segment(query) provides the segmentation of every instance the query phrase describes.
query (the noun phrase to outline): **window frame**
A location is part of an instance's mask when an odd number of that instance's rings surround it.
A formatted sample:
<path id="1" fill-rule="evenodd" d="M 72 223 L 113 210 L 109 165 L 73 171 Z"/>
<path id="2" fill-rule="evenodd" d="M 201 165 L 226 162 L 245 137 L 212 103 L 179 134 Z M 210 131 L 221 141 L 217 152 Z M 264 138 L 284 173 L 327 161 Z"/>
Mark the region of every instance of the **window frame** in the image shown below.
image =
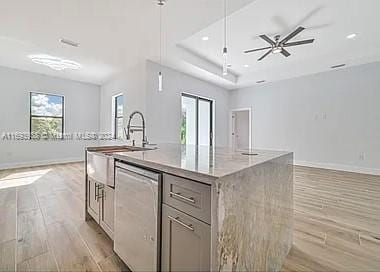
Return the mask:
<path id="1" fill-rule="evenodd" d="M 114 105 L 113 114 L 113 120 L 114 132 L 113 130 L 114 137 L 112 138 L 117 139 L 118 139 L 118 120 L 120 119 L 124 119 L 124 97 L 123 93 L 121 93 L 114 96 L 113 97 L 113 107 Z M 119 98 L 122 97 L 123 99 L 123 114 L 122 116 L 118 116 L 117 109 L 117 99 Z"/>
<path id="2" fill-rule="evenodd" d="M 213 115 L 214 107 L 214 100 L 209 98 L 202 97 L 184 92 L 184 93 L 181 94 L 181 107 L 182 105 L 182 97 L 186 97 L 190 98 L 195 99 L 195 104 L 196 110 L 195 108 L 196 116 L 196 144 L 194 145 L 198 146 L 199 144 L 199 101 L 205 101 L 210 103 L 210 130 L 209 134 L 210 140 L 210 146 L 214 146 L 214 132 L 213 134 L 214 128 L 214 113 Z"/>
<path id="3" fill-rule="evenodd" d="M 65 99 L 64 95 L 48 93 L 35 91 L 30 91 L 29 94 L 29 117 L 30 115 L 29 122 L 29 137 L 32 141 L 32 119 L 35 118 L 44 118 L 61 119 L 62 121 L 62 128 L 61 137 L 57 139 L 64 139 L 65 118 Z M 61 117 L 55 116 L 32 115 L 32 96 L 35 95 L 40 95 L 53 96 L 62 98 L 62 115 Z"/>

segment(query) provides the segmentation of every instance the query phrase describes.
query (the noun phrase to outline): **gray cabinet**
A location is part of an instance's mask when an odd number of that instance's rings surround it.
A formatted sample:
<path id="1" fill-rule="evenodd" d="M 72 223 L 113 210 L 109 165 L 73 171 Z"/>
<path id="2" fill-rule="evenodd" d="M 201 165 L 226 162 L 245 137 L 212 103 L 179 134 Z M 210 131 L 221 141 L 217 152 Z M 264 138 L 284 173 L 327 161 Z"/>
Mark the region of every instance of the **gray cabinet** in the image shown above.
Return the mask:
<path id="1" fill-rule="evenodd" d="M 210 249 L 211 245 L 210 238 L 210 225 L 207 224 L 195 218 L 173 208 L 163 203 L 162 212 L 162 240 L 161 263 L 162 271 L 210 271 Z"/>
<path id="2" fill-rule="evenodd" d="M 96 182 L 92 179 L 88 179 L 87 182 L 87 210 L 90 215 L 97 221 L 99 221 L 99 217 L 100 209 L 98 198 L 99 192 L 99 186 L 101 186 L 101 184 Z"/>
<path id="3" fill-rule="evenodd" d="M 111 238 L 113 237 L 114 223 L 114 189 L 108 186 L 104 186 L 101 190 L 100 211 L 100 216 L 99 220 L 101 226 L 104 230 Z"/>
<path id="4" fill-rule="evenodd" d="M 101 183 L 97 182 L 90 178 L 88 178 L 87 183 L 87 211 L 91 216 L 103 229 L 111 238 L 113 237 L 114 221 L 114 189 Z"/>
<path id="5" fill-rule="evenodd" d="M 168 205 L 205 222 L 209 224 L 211 223 L 211 189 L 210 185 L 203 184 L 195 181 L 171 175 L 167 174 L 164 174 L 163 197 L 163 202 Z"/>

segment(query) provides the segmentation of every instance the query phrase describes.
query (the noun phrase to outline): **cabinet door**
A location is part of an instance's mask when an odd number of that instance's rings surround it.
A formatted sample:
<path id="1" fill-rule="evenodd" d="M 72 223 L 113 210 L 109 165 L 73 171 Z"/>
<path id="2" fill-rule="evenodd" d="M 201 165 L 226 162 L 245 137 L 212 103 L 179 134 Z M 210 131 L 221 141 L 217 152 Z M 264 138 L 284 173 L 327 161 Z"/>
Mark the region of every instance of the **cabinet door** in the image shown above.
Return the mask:
<path id="1" fill-rule="evenodd" d="M 87 196 L 87 209 L 89 214 L 97 221 L 99 221 L 99 207 L 100 209 L 98 197 L 99 193 L 99 184 L 90 179 L 88 179 L 88 184 L 87 191 L 88 189 Z"/>
<path id="2" fill-rule="evenodd" d="M 114 189 L 108 186 L 104 186 L 104 187 L 101 191 L 101 208 L 100 225 L 111 238 L 113 237 L 114 223 Z"/>
<path id="3" fill-rule="evenodd" d="M 162 214 L 162 271 L 210 271 L 210 226 L 207 224 L 166 205 L 163 203 Z"/>

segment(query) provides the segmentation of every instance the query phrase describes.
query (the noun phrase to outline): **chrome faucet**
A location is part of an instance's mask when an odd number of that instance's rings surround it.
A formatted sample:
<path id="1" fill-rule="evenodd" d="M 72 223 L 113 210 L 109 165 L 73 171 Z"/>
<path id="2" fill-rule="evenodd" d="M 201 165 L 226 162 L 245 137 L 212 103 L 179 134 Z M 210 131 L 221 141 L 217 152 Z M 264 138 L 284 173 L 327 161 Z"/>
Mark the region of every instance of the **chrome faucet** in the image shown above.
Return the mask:
<path id="1" fill-rule="evenodd" d="M 131 139 L 130 135 L 134 133 L 135 132 L 141 131 L 143 132 L 142 145 L 144 146 L 148 143 L 146 135 L 146 130 L 145 119 L 143 115 L 140 111 L 134 111 L 129 117 L 128 125 L 127 126 L 127 130 L 124 129 L 126 135 L 126 139 L 129 140 Z M 133 118 L 136 114 L 141 116 L 142 121 L 142 125 L 140 126 L 131 125 L 131 122 Z M 133 140 L 133 145 L 135 145 L 134 141 Z"/>

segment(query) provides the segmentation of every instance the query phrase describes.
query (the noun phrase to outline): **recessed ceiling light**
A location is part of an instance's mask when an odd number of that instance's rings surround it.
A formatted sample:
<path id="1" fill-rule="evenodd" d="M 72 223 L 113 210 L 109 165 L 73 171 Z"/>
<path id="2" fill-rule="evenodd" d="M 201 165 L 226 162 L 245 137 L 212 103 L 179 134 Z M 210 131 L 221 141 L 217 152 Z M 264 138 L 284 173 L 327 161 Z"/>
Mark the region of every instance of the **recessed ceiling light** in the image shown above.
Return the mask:
<path id="1" fill-rule="evenodd" d="M 264 83 L 267 81 L 265 80 L 261 80 L 256 82 L 257 84 Z"/>
<path id="2" fill-rule="evenodd" d="M 251 66 L 247 64 L 244 65 L 245 68 L 249 68 Z"/>
<path id="3" fill-rule="evenodd" d="M 356 38 L 357 34 L 354 33 L 349 35 L 348 34 L 347 39 L 352 39 Z"/>
<path id="4" fill-rule="evenodd" d="M 335 69 L 340 68 L 346 66 L 346 64 L 341 64 L 337 65 L 331 66 L 332 69 Z"/>
<path id="5" fill-rule="evenodd" d="M 60 42 L 67 45 L 75 47 L 79 47 L 80 44 L 74 41 L 68 39 L 62 38 L 60 38 L 59 41 Z"/>
<path id="6" fill-rule="evenodd" d="M 208 41 L 209 39 L 209 37 L 207 36 L 205 36 L 203 37 L 202 38 L 203 41 Z"/>
<path id="7" fill-rule="evenodd" d="M 44 65 L 54 70 L 61 71 L 66 69 L 70 69 L 75 70 L 82 68 L 80 64 L 74 61 L 63 59 L 61 58 L 48 55 L 44 55 L 40 54 L 42 55 L 33 55 L 29 56 L 29 57 L 34 63 Z"/>

